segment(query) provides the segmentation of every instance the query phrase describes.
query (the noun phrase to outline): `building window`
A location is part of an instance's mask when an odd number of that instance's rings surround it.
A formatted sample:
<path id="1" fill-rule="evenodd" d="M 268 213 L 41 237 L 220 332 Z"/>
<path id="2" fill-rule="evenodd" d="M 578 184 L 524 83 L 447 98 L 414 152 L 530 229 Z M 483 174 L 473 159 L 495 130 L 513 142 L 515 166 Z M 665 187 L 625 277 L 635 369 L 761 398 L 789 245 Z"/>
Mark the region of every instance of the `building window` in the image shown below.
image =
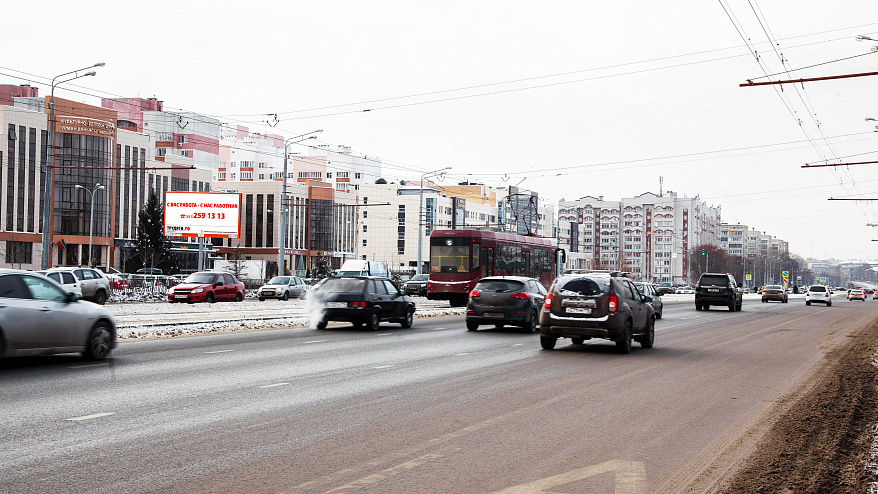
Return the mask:
<path id="1" fill-rule="evenodd" d="M 363 213 L 363 217 L 364 219 L 368 217 L 368 211 L 364 210 Z"/>
<path id="2" fill-rule="evenodd" d="M 226 172 L 218 172 L 218 179 L 221 180 L 225 180 L 226 176 Z"/>
<path id="3" fill-rule="evenodd" d="M 332 172 L 327 172 L 326 177 L 327 179 L 331 179 L 332 177 Z"/>
<path id="4" fill-rule="evenodd" d="M 355 179 L 361 179 L 361 173 L 355 173 Z"/>
<path id="5" fill-rule="evenodd" d="M 362 244 L 363 246 L 367 246 L 367 239 L 363 239 Z"/>
<path id="6" fill-rule="evenodd" d="M 336 172 L 336 178 L 349 178 L 349 172 Z"/>
<path id="7" fill-rule="evenodd" d="M 367 232 L 367 225 L 363 225 L 363 232 Z"/>
<path id="8" fill-rule="evenodd" d="M 32 264 L 32 251 L 33 243 L 29 242 L 15 241 L 10 240 L 6 242 L 6 262 L 10 264 Z"/>
<path id="9" fill-rule="evenodd" d="M 178 141 L 180 144 L 184 144 L 188 142 L 188 136 L 186 135 L 180 135 Z"/>

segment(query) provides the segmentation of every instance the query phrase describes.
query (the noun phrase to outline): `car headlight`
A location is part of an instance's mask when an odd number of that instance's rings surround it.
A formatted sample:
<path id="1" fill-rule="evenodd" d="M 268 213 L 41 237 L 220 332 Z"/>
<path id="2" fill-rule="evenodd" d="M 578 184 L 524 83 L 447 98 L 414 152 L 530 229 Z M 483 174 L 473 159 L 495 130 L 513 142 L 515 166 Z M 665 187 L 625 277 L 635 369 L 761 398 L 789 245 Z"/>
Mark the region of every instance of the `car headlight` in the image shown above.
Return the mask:
<path id="1" fill-rule="evenodd" d="M 191 293 L 200 293 L 204 291 L 204 289 L 202 288 L 194 288 Z"/>
<path id="2" fill-rule="evenodd" d="M 282 288 L 279 288 L 275 289 L 276 293 L 278 293 L 278 294 L 283 292 L 283 289 Z"/>
<path id="3" fill-rule="evenodd" d="M 169 288 L 168 293 L 169 294 L 173 294 L 174 292 L 174 288 Z"/>

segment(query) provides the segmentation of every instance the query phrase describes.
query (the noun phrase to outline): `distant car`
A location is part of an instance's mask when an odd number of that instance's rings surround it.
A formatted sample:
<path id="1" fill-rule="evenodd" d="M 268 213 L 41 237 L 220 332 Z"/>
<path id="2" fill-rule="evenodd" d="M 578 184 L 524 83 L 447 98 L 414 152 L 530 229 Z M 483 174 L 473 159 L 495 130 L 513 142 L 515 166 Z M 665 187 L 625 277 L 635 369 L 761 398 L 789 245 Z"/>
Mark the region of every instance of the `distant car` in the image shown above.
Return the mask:
<path id="1" fill-rule="evenodd" d="M 540 341 L 543 349 L 550 350 L 554 348 L 559 337 L 571 338 L 573 344 L 582 344 L 586 339 L 603 338 L 615 342 L 617 353 L 630 354 L 633 339 L 639 342 L 642 348 L 652 348 L 654 344 L 654 310 L 650 303 L 650 297 L 642 296 L 630 280 L 618 272 L 586 272 L 567 274 L 557 277 L 548 292 L 540 314 Z"/>
<path id="2" fill-rule="evenodd" d="M 160 275 L 164 274 L 161 268 L 141 268 L 136 271 L 137 274 L 143 274 Z"/>
<path id="3" fill-rule="evenodd" d="M 417 274 L 403 284 L 403 290 L 406 295 L 411 295 L 426 296 L 427 288 L 427 282 L 429 278 L 429 274 Z"/>
<path id="4" fill-rule="evenodd" d="M 692 294 L 696 293 L 694 289 L 692 287 L 688 286 L 681 286 L 676 288 L 674 293 L 677 294 Z"/>
<path id="5" fill-rule="evenodd" d="M 71 273 L 76 279 L 76 285 L 78 285 L 82 298 L 101 305 L 105 304 L 110 292 L 110 282 L 102 271 L 95 269 L 84 267 L 57 267 L 46 270 L 46 275 L 54 280 L 67 286 L 69 279 L 65 276 L 58 276 L 62 273 Z"/>
<path id="6" fill-rule="evenodd" d="M 675 293 L 675 287 L 671 283 L 667 282 L 663 282 L 658 284 L 657 288 L 657 292 L 661 294 L 671 294 Z"/>
<path id="7" fill-rule="evenodd" d="M 302 279 L 294 276 L 275 276 L 264 285 L 257 290 L 258 300 L 263 301 L 267 298 L 275 298 L 285 301 L 291 298 L 301 298 L 306 289 L 306 285 Z"/>
<path id="8" fill-rule="evenodd" d="M 539 313 L 547 293 L 546 288 L 535 279 L 513 276 L 493 276 L 480 279 L 473 289 L 469 293 L 465 319 L 468 331 L 476 331 L 480 325 L 490 324 L 500 329 L 506 324 L 523 328 L 527 332 L 536 333 L 539 322 Z"/>
<path id="9" fill-rule="evenodd" d="M 635 287 L 639 290 L 642 296 L 650 297 L 651 301 L 649 302 L 653 307 L 656 319 L 661 319 L 663 311 L 663 302 L 661 298 L 662 294 L 658 292 L 656 285 L 642 282 L 634 282 Z"/>
<path id="10" fill-rule="evenodd" d="M 415 307 L 413 299 L 404 295 L 387 277 L 356 276 L 339 278 L 335 277 L 326 278 L 318 292 L 311 295 L 324 305 L 325 311 L 317 324 L 317 329 L 325 329 L 330 321 L 343 321 L 352 323 L 356 327 L 364 326 L 370 330 L 376 330 L 383 321 L 399 323 L 404 329 L 412 326 Z"/>
<path id="11" fill-rule="evenodd" d="M 873 293 L 872 299 L 874 300 L 878 299 L 878 290 L 874 290 Z"/>
<path id="12" fill-rule="evenodd" d="M 0 358 L 18 356 L 81 352 L 86 359 L 99 360 L 106 358 L 116 346 L 116 325 L 108 310 L 95 304 L 79 300 L 79 296 L 69 292 L 45 276 L 32 272 L 1 269 L 0 274 L 0 335 L 2 339 L 0 346 Z"/>
<path id="13" fill-rule="evenodd" d="M 186 302 L 190 303 L 203 302 L 211 303 L 225 301 L 243 302 L 245 291 L 244 284 L 236 279 L 232 274 L 212 272 L 197 272 L 191 274 L 180 284 L 168 289 L 168 301 L 172 303 L 177 302 Z"/>
<path id="14" fill-rule="evenodd" d="M 783 303 L 788 303 L 788 295 L 781 285 L 767 285 L 763 288 L 762 297 L 762 302 L 764 303 L 771 300 L 775 301 L 779 301 Z"/>
<path id="15" fill-rule="evenodd" d="M 734 277 L 728 273 L 703 273 L 700 278 L 696 286 L 695 305 L 697 310 L 709 310 L 709 306 L 724 306 L 728 307 L 729 311 L 740 311 L 742 308 L 743 297 Z"/>
<path id="16" fill-rule="evenodd" d="M 866 299 L 864 291 L 860 289 L 855 289 L 850 291 L 849 292 L 847 296 L 847 297 L 849 301 L 856 300 L 865 301 Z"/>
<path id="17" fill-rule="evenodd" d="M 813 303 L 822 303 L 829 307 L 832 305 L 831 292 L 828 287 L 821 285 L 812 285 L 807 287 L 805 293 L 805 303 L 809 306 Z"/>

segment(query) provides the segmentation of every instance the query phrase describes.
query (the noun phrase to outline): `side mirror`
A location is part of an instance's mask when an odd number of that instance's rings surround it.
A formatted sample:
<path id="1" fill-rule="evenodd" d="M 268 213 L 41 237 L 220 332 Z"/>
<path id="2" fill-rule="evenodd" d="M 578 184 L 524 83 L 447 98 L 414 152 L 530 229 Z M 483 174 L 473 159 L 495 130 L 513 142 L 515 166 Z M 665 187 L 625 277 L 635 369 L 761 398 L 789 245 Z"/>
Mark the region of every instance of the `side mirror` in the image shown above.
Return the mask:
<path id="1" fill-rule="evenodd" d="M 68 303 L 72 303 L 77 301 L 81 299 L 81 296 L 75 293 L 69 292 L 68 292 L 66 296 L 66 302 Z"/>
<path id="2" fill-rule="evenodd" d="M 649 296 L 643 296 L 643 301 L 646 303 L 651 303 L 653 299 Z"/>

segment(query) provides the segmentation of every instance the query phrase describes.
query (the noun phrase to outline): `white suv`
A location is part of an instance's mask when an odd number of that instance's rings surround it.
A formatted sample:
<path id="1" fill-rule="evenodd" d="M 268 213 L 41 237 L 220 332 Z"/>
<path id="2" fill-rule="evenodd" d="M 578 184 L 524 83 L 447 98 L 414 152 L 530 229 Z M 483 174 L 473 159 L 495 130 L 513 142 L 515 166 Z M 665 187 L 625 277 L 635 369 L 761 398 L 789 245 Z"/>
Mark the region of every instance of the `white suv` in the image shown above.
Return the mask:
<path id="1" fill-rule="evenodd" d="M 820 285 L 812 285 L 807 288 L 805 292 L 805 303 L 809 306 L 813 303 L 823 303 L 828 307 L 832 306 L 831 294 L 830 290 L 826 286 Z"/>
<path id="2" fill-rule="evenodd" d="M 60 284 L 70 291 L 76 293 L 80 293 L 83 299 L 95 302 L 100 305 L 104 305 L 111 292 L 109 281 L 100 270 L 84 267 L 55 267 L 44 272 L 46 276 L 52 279 Z M 69 276 L 71 273 L 75 279 L 72 284 Z"/>

